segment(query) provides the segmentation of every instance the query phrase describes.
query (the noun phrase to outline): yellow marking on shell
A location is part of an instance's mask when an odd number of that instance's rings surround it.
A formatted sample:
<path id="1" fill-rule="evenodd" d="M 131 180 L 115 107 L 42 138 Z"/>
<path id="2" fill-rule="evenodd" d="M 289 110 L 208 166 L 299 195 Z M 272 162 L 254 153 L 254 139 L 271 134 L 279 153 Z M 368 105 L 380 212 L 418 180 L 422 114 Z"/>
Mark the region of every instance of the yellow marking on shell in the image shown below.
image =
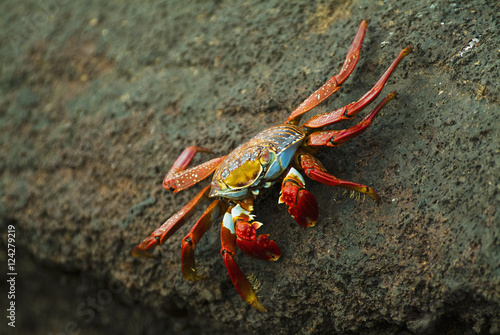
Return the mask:
<path id="1" fill-rule="evenodd" d="M 262 171 L 262 167 L 258 159 L 253 161 L 247 161 L 241 166 L 232 171 L 231 172 L 225 180 L 224 178 L 224 183 L 233 188 L 239 188 L 247 186 L 257 178 Z"/>

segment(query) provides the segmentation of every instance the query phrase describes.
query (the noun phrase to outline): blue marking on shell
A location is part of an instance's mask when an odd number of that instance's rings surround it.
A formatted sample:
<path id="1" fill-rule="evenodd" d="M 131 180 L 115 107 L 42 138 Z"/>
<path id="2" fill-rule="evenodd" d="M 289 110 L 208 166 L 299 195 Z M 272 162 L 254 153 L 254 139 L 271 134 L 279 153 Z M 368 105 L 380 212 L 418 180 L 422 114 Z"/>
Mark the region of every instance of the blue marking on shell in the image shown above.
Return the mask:
<path id="1" fill-rule="evenodd" d="M 287 168 L 299 146 L 301 145 L 301 142 L 296 142 L 291 145 L 283 150 L 278 156 L 276 160 L 272 163 L 263 179 L 265 181 L 273 180 L 279 177 L 280 174 Z"/>

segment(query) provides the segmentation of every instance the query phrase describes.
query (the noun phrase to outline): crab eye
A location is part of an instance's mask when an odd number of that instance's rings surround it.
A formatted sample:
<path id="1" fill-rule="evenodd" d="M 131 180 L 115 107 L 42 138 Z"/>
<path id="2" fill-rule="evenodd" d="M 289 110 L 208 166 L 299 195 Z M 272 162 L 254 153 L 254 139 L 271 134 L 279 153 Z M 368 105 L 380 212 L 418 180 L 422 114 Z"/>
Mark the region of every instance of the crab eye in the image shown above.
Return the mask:
<path id="1" fill-rule="evenodd" d="M 272 156 L 273 158 L 273 153 L 268 150 L 269 149 L 264 149 L 261 154 L 259 158 L 260 163 L 264 166 L 270 163 Z"/>

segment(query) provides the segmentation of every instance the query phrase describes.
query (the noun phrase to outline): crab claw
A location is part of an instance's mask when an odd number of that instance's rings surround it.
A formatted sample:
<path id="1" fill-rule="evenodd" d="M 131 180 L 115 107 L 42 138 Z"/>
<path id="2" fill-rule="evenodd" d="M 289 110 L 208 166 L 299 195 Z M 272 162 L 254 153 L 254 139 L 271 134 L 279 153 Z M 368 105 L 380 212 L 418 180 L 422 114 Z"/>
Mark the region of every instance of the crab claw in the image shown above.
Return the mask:
<path id="1" fill-rule="evenodd" d="M 316 200 L 314 196 L 308 191 L 304 189 L 300 189 L 296 194 L 296 198 L 294 206 L 289 206 L 288 212 L 294 219 L 299 225 L 306 227 L 311 227 L 315 225 L 318 219 L 318 205 Z"/>
<path id="2" fill-rule="evenodd" d="M 241 250 L 246 254 L 252 257 L 265 260 L 270 260 L 274 261 L 278 260 L 281 255 L 281 251 L 275 242 L 269 239 L 269 234 L 257 235 L 256 230 L 263 225 L 259 222 L 253 220 L 253 215 L 252 215 L 241 207 L 238 205 L 232 209 L 232 214 L 233 222 L 235 227 L 236 243 Z"/>
<path id="3" fill-rule="evenodd" d="M 302 177 L 296 169 L 292 168 L 285 178 L 282 185 L 281 195 L 279 199 L 279 203 L 284 203 L 289 207 L 288 210 L 289 213 L 299 225 L 306 227 L 311 227 L 315 225 L 318 219 L 318 205 L 314 196 L 304 188 L 304 181 Z"/>
<path id="4" fill-rule="evenodd" d="M 236 222 L 236 235 L 237 237 L 236 242 L 239 248 L 246 254 L 252 257 L 265 260 L 270 260 L 275 261 L 279 259 L 281 252 L 275 241 L 269 239 L 269 234 L 257 235 L 255 225 L 258 222 L 251 223 L 240 220 Z"/>

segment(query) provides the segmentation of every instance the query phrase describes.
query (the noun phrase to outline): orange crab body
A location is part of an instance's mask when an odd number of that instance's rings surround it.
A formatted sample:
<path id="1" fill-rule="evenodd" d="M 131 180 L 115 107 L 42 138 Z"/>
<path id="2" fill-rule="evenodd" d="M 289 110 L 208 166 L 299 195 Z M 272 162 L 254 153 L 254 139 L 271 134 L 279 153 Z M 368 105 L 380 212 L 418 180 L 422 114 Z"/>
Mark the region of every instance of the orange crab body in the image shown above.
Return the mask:
<path id="1" fill-rule="evenodd" d="M 194 280 L 201 278 L 195 271 L 194 248 L 213 221 L 221 220 L 221 253 L 232 282 L 243 299 L 259 311 L 266 310 L 256 297 L 254 289 L 235 261 L 236 247 L 249 256 L 265 260 L 277 260 L 281 254 L 279 247 L 267 234 L 260 235 L 256 232 L 263 224 L 255 220 L 253 204 L 255 197 L 259 195 L 261 190 L 267 188 L 276 182 L 281 182 L 281 194 L 278 202 L 287 204 L 289 212 L 296 222 L 305 227 L 314 226 L 318 219 L 318 205 L 316 199 L 305 187 L 304 174 L 311 179 L 327 185 L 340 187 L 367 194 L 378 203 L 379 197 L 372 188 L 358 183 L 342 180 L 328 173 L 321 163 L 314 155 L 320 147 L 341 145 L 346 141 L 363 133 L 386 103 L 396 96 L 396 92 L 390 93 L 359 123 L 347 129 L 335 130 L 323 130 L 326 126 L 353 118 L 379 95 L 388 79 L 402 59 L 411 51 L 411 47 L 404 48 L 372 89 L 357 101 L 331 112 L 316 115 L 303 124 L 298 126 L 302 115 L 316 106 L 336 91 L 352 72 L 359 58 L 359 54 L 368 23 L 362 21 L 340 72 L 331 78 L 293 111 L 284 124 L 268 128 L 235 149 L 226 156 L 216 158 L 191 168 L 187 167 L 197 152 L 209 152 L 209 150 L 193 146 L 186 148 L 177 159 L 163 181 L 164 188 L 178 192 L 196 184 L 213 173 L 212 182 L 179 211 L 171 217 L 133 250 L 133 256 L 149 256 L 150 249 L 161 244 L 186 222 L 203 199 L 215 198 L 182 241 L 182 272 L 185 279 Z"/>

